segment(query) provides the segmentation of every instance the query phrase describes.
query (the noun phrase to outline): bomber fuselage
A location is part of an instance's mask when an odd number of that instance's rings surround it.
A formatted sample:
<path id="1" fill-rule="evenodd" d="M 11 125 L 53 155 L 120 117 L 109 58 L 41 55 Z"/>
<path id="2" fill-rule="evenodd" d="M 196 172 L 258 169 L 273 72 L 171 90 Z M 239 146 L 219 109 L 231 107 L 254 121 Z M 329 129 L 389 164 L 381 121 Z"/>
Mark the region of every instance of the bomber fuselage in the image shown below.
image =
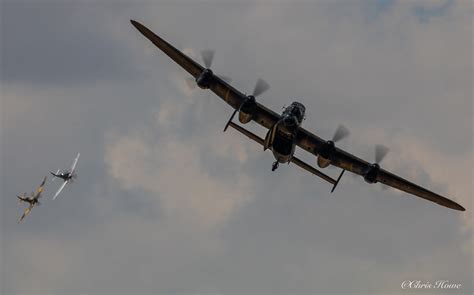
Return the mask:
<path id="1" fill-rule="evenodd" d="M 295 149 L 295 140 L 298 129 L 304 119 L 305 113 L 305 109 L 304 105 L 298 102 L 293 102 L 291 105 L 285 108 L 280 118 L 277 128 L 276 132 L 275 137 L 272 143 L 272 151 L 275 158 L 278 162 L 282 163 L 286 163 L 290 161 L 294 153 Z"/>

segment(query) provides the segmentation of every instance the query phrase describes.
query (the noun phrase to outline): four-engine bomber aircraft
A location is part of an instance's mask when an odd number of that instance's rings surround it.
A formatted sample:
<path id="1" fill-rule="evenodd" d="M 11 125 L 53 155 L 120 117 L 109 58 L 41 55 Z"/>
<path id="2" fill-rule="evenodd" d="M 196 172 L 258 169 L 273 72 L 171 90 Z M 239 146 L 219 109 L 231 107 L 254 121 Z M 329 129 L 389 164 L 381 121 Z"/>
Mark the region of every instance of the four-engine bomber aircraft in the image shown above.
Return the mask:
<path id="1" fill-rule="evenodd" d="M 80 154 L 79 152 L 74 160 L 72 165 L 69 171 L 60 172 L 60 170 L 59 169 L 56 173 L 50 172 L 53 176 L 53 181 L 57 176 L 57 178 L 61 178 L 63 181 L 62 185 L 60 187 L 56 193 L 53 197 L 53 200 L 58 196 L 63 189 L 68 183 L 73 181 L 77 176 L 75 173 L 75 168 L 79 158 Z"/>
<path id="2" fill-rule="evenodd" d="M 20 202 L 25 202 L 29 204 L 29 205 L 24 211 L 18 222 L 21 223 L 23 220 L 30 212 L 33 207 L 40 204 L 39 199 L 41 197 L 41 193 L 43 192 L 47 177 L 44 177 L 43 181 L 42 182 L 36 190 L 36 191 L 31 193 L 31 196 L 27 197 L 25 192 L 22 196 L 20 196 L 16 195 Z"/>
<path id="3" fill-rule="evenodd" d="M 198 86 L 203 89 L 209 89 L 235 109 L 225 127 L 224 131 L 230 126 L 263 146 L 265 150 L 270 148 L 276 159 L 272 166 L 272 170 L 277 169 L 279 163 L 287 163 L 291 162 L 333 184 L 332 192 L 337 185 L 343 173 L 347 170 L 363 177 L 366 182 L 371 183 L 379 182 L 392 187 L 436 203 L 446 207 L 461 211 L 466 211 L 463 207 L 455 202 L 408 181 L 381 168 L 379 164 L 389 149 L 377 145 L 375 163 L 369 163 L 336 147 L 334 143 L 348 135 L 347 130 L 340 125 L 332 140 L 324 140 L 301 127 L 305 112 L 305 108 L 300 102 L 294 102 L 283 111 L 280 115 L 257 102 L 255 98 L 269 87 L 263 80 L 257 81 L 253 94 L 247 96 L 234 88 L 210 70 L 212 55 L 203 55 L 205 68 L 178 50 L 138 22 L 131 20 L 132 25 L 161 50 L 194 77 Z M 295 145 L 317 156 L 317 165 L 321 168 L 333 165 L 343 169 L 337 180 L 336 180 L 300 160 L 294 156 Z M 237 111 L 239 115 L 239 121 L 244 124 L 253 120 L 269 130 L 264 139 L 261 138 L 231 121 Z"/>

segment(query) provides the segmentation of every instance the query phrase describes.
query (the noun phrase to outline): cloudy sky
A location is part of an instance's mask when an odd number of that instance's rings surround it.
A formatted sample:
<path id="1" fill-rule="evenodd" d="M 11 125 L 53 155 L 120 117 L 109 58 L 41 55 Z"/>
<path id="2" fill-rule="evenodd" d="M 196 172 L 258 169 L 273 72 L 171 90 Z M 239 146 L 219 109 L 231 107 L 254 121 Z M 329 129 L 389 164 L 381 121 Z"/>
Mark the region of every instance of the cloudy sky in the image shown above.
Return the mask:
<path id="1" fill-rule="evenodd" d="M 43 1 L 1 0 L 1 4 L 0 271 L 0 294 L 380 294 L 473 293 L 472 193 L 473 131 L 472 1 L 468 0 L 226 1 L 111 1 Z M 351 136 L 340 143 L 341 147 L 372 162 L 374 146 L 381 143 L 391 148 L 382 166 L 461 203 L 468 211 L 461 213 L 346 175 L 333 195 L 328 185 L 294 166 L 282 166 L 275 172 L 270 171 L 273 156 L 234 131 L 221 132 L 232 109 L 210 92 L 187 89 L 185 81 L 188 75 L 130 25 L 130 18 L 138 20 L 200 62 L 199 50 L 216 49 L 213 71 L 231 77 L 234 87 L 249 93 L 260 76 L 272 86 L 258 101 L 277 111 L 295 99 L 307 105 L 305 127 L 328 139 L 340 123 L 351 129 Z M 24 207 L 18 204 L 15 194 L 33 191 L 50 169 L 67 168 L 79 151 L 78 179 L 54 201 L 50 200 L 59 184 L 47 183 L 42 206 L 35 208 L 22 225 L 16 222 Z M 460 290 L 403 290 L 400 285 L 406 280 L 429 282 L 445 279 L 462 286 Z M 297 155 L 315 165 L 317 159 L 298 150 Z M 254 123 L 246 126 L 263 136 L 266 132 Z M 326 172 L 337 176 L 337 169 Z"/>

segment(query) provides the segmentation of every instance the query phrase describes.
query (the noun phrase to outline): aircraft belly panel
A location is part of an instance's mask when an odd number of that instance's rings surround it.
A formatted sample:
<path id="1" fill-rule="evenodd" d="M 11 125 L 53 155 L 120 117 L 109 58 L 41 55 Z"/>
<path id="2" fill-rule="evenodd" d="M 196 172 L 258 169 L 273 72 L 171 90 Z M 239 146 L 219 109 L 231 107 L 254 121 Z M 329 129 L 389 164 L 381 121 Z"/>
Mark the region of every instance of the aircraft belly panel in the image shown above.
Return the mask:
<path id="1" fill-rule="evenodd" d="M 282 134 L 277 134 L 275 138 L 272 146 L 272 150 L 275 157 L 279 162 L 288 162 L 294 151 L 294 146 L 292 142 L 288 139 L 282 136 L 280 135 Z"/>

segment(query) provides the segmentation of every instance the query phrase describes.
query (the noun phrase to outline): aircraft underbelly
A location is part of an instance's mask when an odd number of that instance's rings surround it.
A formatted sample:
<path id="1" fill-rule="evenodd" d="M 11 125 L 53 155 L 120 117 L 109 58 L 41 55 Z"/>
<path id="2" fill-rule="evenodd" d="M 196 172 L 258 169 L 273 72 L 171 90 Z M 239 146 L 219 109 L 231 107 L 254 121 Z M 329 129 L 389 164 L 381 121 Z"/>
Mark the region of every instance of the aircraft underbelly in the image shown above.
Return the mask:
<path id="1" fill-rule="evenodd" d="M 278 133 L 275 137 L 274 142 L 273 140 L 272 150 L 276 160 L 278 160 L 278 162 L 283 163 L 289 162 L 290 159 L 293 154 L 295 147 L 292 141 Z"/>

